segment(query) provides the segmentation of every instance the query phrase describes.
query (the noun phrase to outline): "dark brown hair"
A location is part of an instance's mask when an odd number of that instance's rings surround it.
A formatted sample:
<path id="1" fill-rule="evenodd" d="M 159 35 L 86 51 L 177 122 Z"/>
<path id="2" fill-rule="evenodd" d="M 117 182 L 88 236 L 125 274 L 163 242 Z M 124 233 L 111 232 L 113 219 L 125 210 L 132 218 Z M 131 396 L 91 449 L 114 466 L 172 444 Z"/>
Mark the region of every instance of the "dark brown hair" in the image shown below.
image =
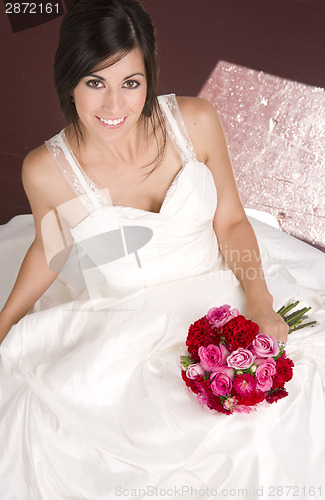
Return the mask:
<path id="1" fill-rule="evenodd" d="M 147 84 L 147 95 L 142 114 L 148 125 L 148 119 L 151 119 L 154 132 L 157 141 L 156 129 L 158 124 L 162 129 L 164 138 L 164 151 L 166 143 L 166 131 L 157 98 L 158 70 L 157 48 L 155 30 L 150 17 L 137 0 L 79 0 L 64 17 L 61 25 L 59 43 L 55 57 L 54 68 L 55 84 L 59 97 L 61 108 L 68 123 L 72 123 L 75 129 L 78 140 L 82 135 L 77 112 L 71 97 L 72 92 L 82 78 L 89 74 L 109 59 L 114 63 L 136 48 L 141 51 L 145 64 Z"/>

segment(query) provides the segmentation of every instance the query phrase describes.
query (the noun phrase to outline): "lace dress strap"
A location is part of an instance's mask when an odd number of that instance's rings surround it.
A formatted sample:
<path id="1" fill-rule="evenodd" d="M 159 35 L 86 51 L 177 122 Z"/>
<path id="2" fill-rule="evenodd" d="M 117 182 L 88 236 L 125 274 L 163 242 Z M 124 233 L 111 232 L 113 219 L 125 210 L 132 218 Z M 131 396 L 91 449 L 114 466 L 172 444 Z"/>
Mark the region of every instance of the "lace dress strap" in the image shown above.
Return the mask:
<path id="1" fill-rule="evenodd" d="M 108 190 L 100 191 L 81 168 L 76 159 L 69 145 L 65 136 L 64 130 L 44 143 L 60 170 L 67 180 L 82 203 L 90 213 L 100 206 L 112 205 Z"/>
<path id="2" fill-rule="evenodd" d="M 196 160 L 196 154 L 192 143 L 189 137 L 177 102 L 175 93 L 166 95 L 159 96 L 158 99 L 160 106 L 166 119 L 165 122 L 168 133 L 176 149 L 181 157 L 183 165 L 192 160 Z"/>

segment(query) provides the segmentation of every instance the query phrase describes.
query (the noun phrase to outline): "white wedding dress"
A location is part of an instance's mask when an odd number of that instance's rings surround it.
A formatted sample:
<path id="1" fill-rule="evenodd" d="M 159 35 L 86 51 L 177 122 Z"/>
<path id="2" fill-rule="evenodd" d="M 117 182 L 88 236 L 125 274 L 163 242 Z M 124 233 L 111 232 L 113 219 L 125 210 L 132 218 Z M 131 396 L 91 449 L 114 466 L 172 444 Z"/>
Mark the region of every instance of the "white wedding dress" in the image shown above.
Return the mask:
<path id="1" fill-rule="evenodd" d="M 311 315 L 319 325 L 291 334 L 286 351 L 295 363 L 293 379 L 287 384 L 288 397 L 251 414 L 223 415 L 202 408 L 180 378 L 179 356 L 185 353 L 185 341 L 189 325 L 213 307 L 227 303 L 245 313 L 244 294 L 233 274 L 223 265 L 212 223 L 217 201 L 216 189 L 209 168 L 197 160 L 173 95 L 160 97 L 160 102 L 172 140 L 182 159 L 183 166 L 170 186 L 159 213 L 124 206 L 112 206 L 108 195 L 98 190 L 80 169 L 62 132 L 46 143 L 67 181 L 71 183 L 86 214 L 71 230 L 75 243 L 63 272 L 30 313 L 13 327 L 1 346 L 0 375 L 0 500 L 68 500 L 130 498 L 223 498 L 322 498 L 325 493 L 325 417 L 324 394 L 325 368 L 325 285 L 323 253 L 261 222 L 251 219 L 259 241 L 268 285 L 277 307 L 293 297 L 312 307 Z M 4 284 L 11 265 L 17 266 L 19 249 L 25 248 L 32 231 L 29 215 L 0 228 Z"/>

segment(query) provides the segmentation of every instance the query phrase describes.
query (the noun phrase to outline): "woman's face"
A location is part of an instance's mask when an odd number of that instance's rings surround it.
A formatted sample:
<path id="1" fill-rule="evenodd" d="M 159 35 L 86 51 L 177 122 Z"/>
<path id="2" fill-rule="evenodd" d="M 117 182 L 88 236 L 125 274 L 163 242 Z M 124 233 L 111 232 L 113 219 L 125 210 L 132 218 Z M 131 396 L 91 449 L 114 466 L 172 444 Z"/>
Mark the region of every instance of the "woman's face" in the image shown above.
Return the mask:
<path id="1" fill-rule="evenodd" d="M 103 63 L 104 69 L 96 70 L 82 79 L 75 88 L 72 95 L 80 121 L 80 125 L 85 138 L 95 136 L 106 141 L 119 141 L 128 135 L 138 124 L 146 100 L 147 88 L 147 82 L 143 57 L 139 49 L 134 49 L 117 62 L 107 67 Z"/>

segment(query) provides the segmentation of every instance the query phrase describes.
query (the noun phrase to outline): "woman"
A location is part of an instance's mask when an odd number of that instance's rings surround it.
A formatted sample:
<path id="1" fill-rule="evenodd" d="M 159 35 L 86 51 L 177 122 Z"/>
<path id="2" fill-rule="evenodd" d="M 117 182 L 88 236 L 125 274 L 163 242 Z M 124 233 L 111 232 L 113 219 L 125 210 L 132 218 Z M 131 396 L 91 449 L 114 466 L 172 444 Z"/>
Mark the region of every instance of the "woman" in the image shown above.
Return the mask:
<path id="1" fill-rule="evenodd" d="M 178 358 L 189 324 L 207 312 L 210 307 L 229 302 L 258 323 L 262 331 L 285 343 L 289 329 L 272 308 L 272 298 L 266 287 L 255 237 L 239 199 L 223 133 L 216 111 L 207 102 L 196 98 L 156 97 L 157 79 L 156 43 L 152 21 L 136 0 L 80 0 L 63 19 L 55 64 L 55 78 L 62 108 L 71 125 L 25 158 L 22 178 L 34 215 L 36 237 L 25 258 L 16 284 L 0 316 L 3 391 L 1 447 L 3 454 L 0 490 L 4 499 L 69 498 L 107 498 L 147 495 L 150 487 L 259 487 L 264 479 L 273 480 L 268 455 L 256 449 L 267 428 L 280 432 L 273 422 L 284 422 L 278 407 L 261 420 L 238 420 L 236 425 L 204 411 L 193 402 L 180 381 Z M 278 452 L 285 473 L 276 472 L 280 482 L 296 477 Z M 256 476 L 257 460 L 261 461 L 262 471 Z M 185 499 L 195 494 L 184 489 Z M 205 499 L 214 494 L 205 490 Z M 265 447 L 272 453 L 272 443 Z M 62 266 L 64 273 L 56 279 Z"/>
<path id="2" fill-rule="evenodd" d="M 136 2 L 96 2 L 96 11 L 93 2 L 80 2 L 67 15 L 61 29 L 61 37 L 55 63 L 56 83 L 62 109 L 70 125 L 66 131 L 66 138 L 83 170 L 96 185 L 108 188 L 114 205 L 127 205 L 158 213 L 168 189 L 180 168 L 180 161 L 170 141 L 166 144 L 166 134 L 157 99 L 157 86 L 158 70 L 154 30 L 149 17 Z M 272 299 L 266 287 L 260 262 L 257 243 L 238 196 L 223 131 L 214 108 L 207 102 L 197 98 L 178 98 L 178 104 L 198 159 L 208 166 L 213 175 L 218 195 L 218 207 L 215 214 L 214 225 L 220 248 L 229 266 L 240 280 L 246 292 L 247 302 L 246 316 L 257 322 L 262 330 L 284 343 L 287 337 L 288 328 L 272 308 Z M 26 257 L 14 290 L 1 314 L 0 341 L 4 338 L 10 327 L 25 315 L 58 275 L 50 269 L 44 253 L 41 224 L 47 214 L 70 199 L 74 194 L 66 183 L 44 144 L 43 145 L 26 156 L 23 167 L 23 182 L 35 219 L 36 237 Z M 242 250 L 249 251 L 250 259 L 241 259 Z M 92 18 L 96 24 L 96 30 L 91 24 Z M 115 16 L 120 22 L 115 27 Z M 102 14 L 108 16 L 100 22 Z"/>

